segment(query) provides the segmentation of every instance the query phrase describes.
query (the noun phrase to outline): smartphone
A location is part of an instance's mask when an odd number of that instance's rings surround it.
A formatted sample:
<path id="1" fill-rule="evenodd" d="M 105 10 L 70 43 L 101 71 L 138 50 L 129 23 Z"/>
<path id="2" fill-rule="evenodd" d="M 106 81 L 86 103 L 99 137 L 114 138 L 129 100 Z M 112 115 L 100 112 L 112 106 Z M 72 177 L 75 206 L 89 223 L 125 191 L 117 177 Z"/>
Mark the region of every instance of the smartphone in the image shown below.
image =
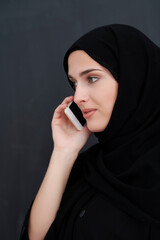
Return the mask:
<path id="1" fill-rule="evenodd" d="M 67 108 L 66 107 L 64 111 L 66 115 L 70 120 L 76 128 L 78 130 L 82 130 L 86 122 L 86 121 L 83 117 L 83 115 L 81 111 L 77 105 L 73 100 L 71 103 L 70 102 Z"/>

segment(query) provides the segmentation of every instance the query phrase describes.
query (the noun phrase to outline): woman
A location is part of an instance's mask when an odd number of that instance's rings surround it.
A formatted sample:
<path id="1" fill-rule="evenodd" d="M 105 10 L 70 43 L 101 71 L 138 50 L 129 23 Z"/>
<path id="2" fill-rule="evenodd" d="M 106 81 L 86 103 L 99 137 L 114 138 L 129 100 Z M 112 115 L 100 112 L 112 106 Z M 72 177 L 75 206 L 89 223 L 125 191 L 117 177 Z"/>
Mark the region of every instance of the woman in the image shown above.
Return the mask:
<path id="1" fill-rule="evenodd" d="M 66 98 L 60 106 L 55 110 L 52 122 L 54 149 L 46 174 L 39 191 L 27 216 L 22 232 L 21 239 L 28 239 L 27 232 L 29 233 L 29 239 L 105 239 L 128 239 L 132 240 L 145 239 L 156 240 L 160 238 L 160 120 L 160 49 L 143 34 L 134 28 L 124 25 L 113 24 L 95 29 L 83 36 L 71 46 L 64 57 L 64 67 L 71 85 L 75 90 L 74 96 Z M 64 110 L 73 99 L 78 105 L 86 119 L 86 124 L 82 131 L 77 131 L 64 114 Z M 99 143 L 93 146 L 85 152 L 79 155 L 79 152 L 93 131 L 98 138 Z"/>

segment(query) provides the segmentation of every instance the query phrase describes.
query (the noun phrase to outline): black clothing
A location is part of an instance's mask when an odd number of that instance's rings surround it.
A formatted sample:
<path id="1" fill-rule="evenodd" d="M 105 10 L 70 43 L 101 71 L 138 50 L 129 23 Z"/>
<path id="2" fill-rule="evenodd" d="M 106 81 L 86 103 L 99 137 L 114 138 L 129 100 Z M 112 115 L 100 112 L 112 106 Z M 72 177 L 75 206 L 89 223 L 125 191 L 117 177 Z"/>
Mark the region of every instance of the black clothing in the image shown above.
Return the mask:
<path id="1" fill-rule="evenodd" d="M 130 26 L 114 24 L 95 29 L 85 35 L 75 42 L 67 52 L 64 59 L 64 67 L 67 74 L 68 72 L 68 57 L 71 52 L 79 49 L 83 50 L 91 57 L 106 68 L 108 68 L 119 84 L 118 95 L 109 123 L 105 130 L 101 133 L 96 134 L 100 142 L 81 155 L 80 155 L 76 161 L 70 176 L 54 225 L 49 229 L 55 233 L 55 239 L 97 239 L 100 233 L 99 239 L 145 239 L 156 240 L 160 239 L 160 96 L 159 92 L 160 88 L 160 49 L 142 33 Z M 77 217 L 80 213 L 83 215 L 82 220 Z M 73 237 L 76 231 L 79 236 Z"/>
<path id="2" fill-rule="evenodd" d="M 160 234 L 159 226 L 153 225 L 149 225 L 145 221 L 136 219 L 117 208 L 109 199 L 100 194 L 95 194 L 90 200 L 80 211 L 77 216 L 74 225 L 73 238 L 71 239 L 78 240 L 89 240 L 87 239 L 95 240 L 99 240 L 97 239 L 104 240 L 108 239 L 111 240 L 117 240 L 121 239 L 126 240 L 133 240 L 152 239 L 148 236 L 153 236 L 152 233 Z M 56 233 L 56 226 L 54 222 L 50 228 L 44 240 L 57 240 Z M 27 231 L 26 231 L 22 238 L 24 240 L 28 240 Z M 159 239 L 159 237 L 153 239 Z"/>

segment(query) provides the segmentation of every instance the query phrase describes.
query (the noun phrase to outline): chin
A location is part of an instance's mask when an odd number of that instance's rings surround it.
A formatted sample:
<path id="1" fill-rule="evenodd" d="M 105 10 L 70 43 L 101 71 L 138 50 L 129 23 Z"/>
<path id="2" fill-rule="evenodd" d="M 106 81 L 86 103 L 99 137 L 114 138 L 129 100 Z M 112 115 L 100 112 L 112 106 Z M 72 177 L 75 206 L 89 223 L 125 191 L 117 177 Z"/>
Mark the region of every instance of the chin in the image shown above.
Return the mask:
<path id="1" fill-rule="evenodd" d="M 87 122 L 87 127 L 89 130 L 89 131 L 97 133 L 95 132 L 103 132 L 105 129 L 107 125 L 106 125 L 102 127 L 102 124 L 101 127 L 98 123 L 98 125 L 92 124 L 88 124 Z"/>

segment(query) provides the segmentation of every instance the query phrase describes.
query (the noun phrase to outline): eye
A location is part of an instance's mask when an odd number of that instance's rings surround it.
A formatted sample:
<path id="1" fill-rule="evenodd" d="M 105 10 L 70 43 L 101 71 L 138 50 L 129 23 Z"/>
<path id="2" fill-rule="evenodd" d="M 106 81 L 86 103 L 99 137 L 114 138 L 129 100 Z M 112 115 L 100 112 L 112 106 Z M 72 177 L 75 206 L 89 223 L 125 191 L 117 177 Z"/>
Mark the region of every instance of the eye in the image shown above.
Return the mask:
<path id="1" fill-rule="evenodd" d="M 93 83 L 97 81 L 98 79 L 98 77 L 88 77 L 88 81 L 89 79 L 90 83 Z"/>

